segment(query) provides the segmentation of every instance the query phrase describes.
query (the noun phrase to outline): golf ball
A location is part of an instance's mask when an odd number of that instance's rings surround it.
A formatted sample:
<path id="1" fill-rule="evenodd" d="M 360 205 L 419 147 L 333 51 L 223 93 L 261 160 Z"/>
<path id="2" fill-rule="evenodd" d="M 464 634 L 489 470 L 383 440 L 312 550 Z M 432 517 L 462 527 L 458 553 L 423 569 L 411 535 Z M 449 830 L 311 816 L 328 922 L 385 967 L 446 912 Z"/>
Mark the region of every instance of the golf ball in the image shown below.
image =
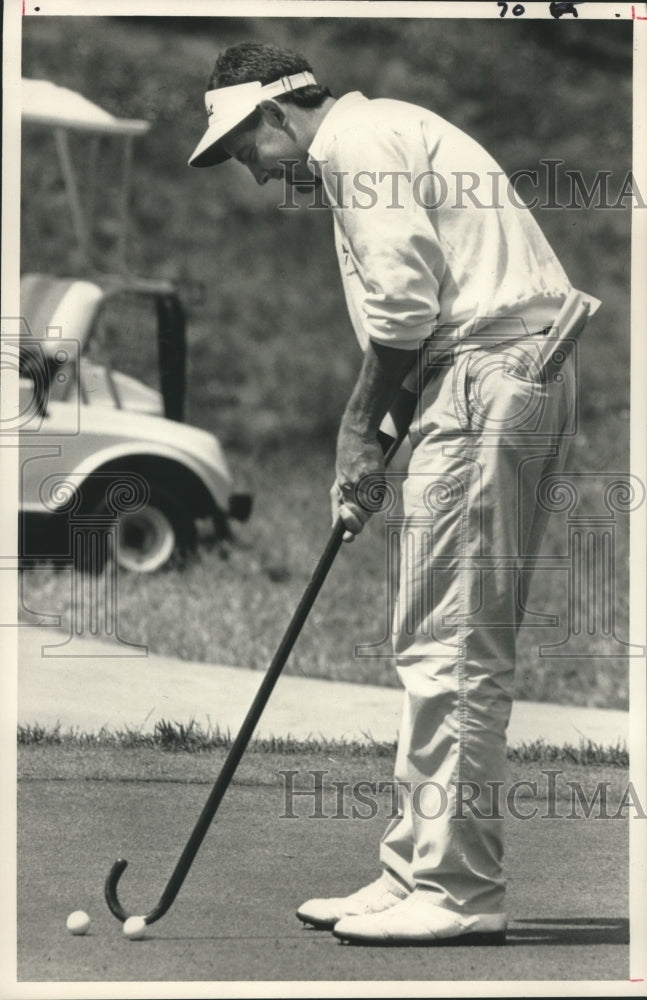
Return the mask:
<path id="1" fill-rule="evenodd" d="M 78 910 L 71 913 L 67 918 L 66 925 L 69 932 L 74 935 L 84 935 L 88 931 L 90 924 L 90 919 L 87 913 L 81 910 Z"/>
<path id="2" fill-rule="evenodd" d="M 125 922 L 123 926 L 123 932 L 125 936 L 131 940 L 139 940 L 143 938 L 146 930 L 146 924 L 144 918 L 141 916 L 130 916 Z"/>

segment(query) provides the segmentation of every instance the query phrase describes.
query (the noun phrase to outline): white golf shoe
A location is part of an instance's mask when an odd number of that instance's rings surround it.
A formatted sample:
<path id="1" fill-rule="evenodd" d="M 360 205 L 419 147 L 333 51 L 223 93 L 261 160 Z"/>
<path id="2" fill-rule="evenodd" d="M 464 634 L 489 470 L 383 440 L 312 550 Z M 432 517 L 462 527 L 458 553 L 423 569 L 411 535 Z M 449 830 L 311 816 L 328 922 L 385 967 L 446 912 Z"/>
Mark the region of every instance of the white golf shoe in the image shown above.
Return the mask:
<path id="1" fill-rule="evenodd" d="M 427 891 L 417 889 L 394 906 L 382 912 L 343 916 L 334 927 L 333 934 L 343 942 L 351 944 L 410 945 L 499 945 L 505 944 L 506 914 L 459 915 L 430 903 Z"/>
<path id="2" fill-rule="evenodd" d="M 297 911 L 296 915 L 302 922 L 318 929 L 332 929 L 341 918 L 351 916 L 355 917 L 382 912 L 399 903 L 407 897 L 408 891 L 384 872 L 378 879 L 346 897 L 320 898 L 308 900 Z"/>

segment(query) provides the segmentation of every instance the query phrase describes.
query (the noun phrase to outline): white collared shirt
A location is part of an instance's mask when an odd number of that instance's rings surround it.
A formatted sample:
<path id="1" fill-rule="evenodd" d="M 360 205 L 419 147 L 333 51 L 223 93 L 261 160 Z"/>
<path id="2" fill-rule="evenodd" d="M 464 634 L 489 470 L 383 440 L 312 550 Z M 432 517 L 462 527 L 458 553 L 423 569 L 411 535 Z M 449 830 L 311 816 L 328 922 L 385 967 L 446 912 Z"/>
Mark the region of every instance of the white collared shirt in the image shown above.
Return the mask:
<path id="1" fill-rule="evenodd" d="M 386 99 L 369 100 L 357 91 L 340 97 L 323 120 L 309 150 L 333 211 L 336 245 L 349 314 L 362 349 L 370 339 L 396 348 L 415 349 L 436 330 L 439 340 L 464 341 L 469 334 L 503 318 L 514 337 L 536 332 L 550 324 L 571 286 L 566 275 L 532 215 L 513 190 L 510 197 L 507 179 L 494 159 L 472 138 L 433 112 L 408 103 Z"/>

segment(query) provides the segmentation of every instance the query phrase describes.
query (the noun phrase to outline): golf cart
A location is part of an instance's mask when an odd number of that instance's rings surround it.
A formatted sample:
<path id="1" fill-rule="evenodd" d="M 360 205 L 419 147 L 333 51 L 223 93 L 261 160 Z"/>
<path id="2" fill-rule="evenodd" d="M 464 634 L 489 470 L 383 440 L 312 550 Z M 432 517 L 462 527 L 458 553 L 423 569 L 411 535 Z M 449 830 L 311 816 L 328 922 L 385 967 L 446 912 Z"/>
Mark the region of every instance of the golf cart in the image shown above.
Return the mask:
<path id="1" fill-rule="evenodd" d="M 18 419 L 21 445 L 20 480 L 20 556 L 26 560 L 72 558 L 72 541 L 82 529 L 113 523 L 111 554 L 122 568 L 148 574 L 169 565 L 203 539 L 226 535 L 230 518 L 245 520 L 251 512 L 251 497 L 232 491 L 232 478 L 220 444 L 211 433 L 183 423 L 185 395 L 185 313 L 176 289 L 170 281 L 133 278 L 126 273 L 126 226 L 133 139 L 149 130 L 148 122 L 118 119 L 72 91 L 43 80 L 23 80 L 22 129 L 47 128 L 53 135 L 80 257 L 91 263 L 76 277 L 27 272 L 21 276 L 21 315 L 18 321 L 20 402 Z M 118 267 L 106 275 L 93 265 L 90 217 L 93 199 L 91 171 L 84 174 L 84 191 L 79 184 L 70 149 L 70 137 L 85 133 L 90 141 L 91 162 L 97 163 L 99 143 L 110 136 L 123 143 L 123 170 L 118 218 Z M 100 568 L 109 550 L 96 551 L 91 565 Z"/>

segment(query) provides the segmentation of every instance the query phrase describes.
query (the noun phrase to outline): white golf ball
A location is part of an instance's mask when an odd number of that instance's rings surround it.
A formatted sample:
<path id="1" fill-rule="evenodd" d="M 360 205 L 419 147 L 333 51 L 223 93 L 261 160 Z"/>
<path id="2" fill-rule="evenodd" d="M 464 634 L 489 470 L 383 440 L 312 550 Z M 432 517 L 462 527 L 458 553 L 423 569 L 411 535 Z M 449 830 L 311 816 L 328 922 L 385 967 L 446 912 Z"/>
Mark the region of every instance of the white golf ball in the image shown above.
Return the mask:
<path id="1" fill-rule="evenodd" d="M 130 916 L 125 922 L 123 926 L 123 932 L 126 937 L 131 940 L 139 940 L 144 937 L 146 929 L 146 924 L 144 918 L 141 916 Z"/>
<path id="2" fill-rule="evenodd" d="M 74 935 L 83 935 L 87 933 L 90 925 L 90 919 L 87 913 L 81 910 L 78 910 L 71 913 L 67 918 L 66 925 L 69 932 Z"/>

